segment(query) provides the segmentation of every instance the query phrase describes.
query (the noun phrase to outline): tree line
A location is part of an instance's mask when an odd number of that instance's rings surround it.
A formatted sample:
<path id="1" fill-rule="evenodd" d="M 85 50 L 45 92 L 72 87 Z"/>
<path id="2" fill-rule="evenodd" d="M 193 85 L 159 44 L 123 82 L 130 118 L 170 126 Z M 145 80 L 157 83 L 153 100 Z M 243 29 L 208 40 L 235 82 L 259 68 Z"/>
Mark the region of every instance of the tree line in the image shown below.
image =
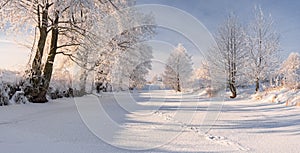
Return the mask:
<path id="1" fill-rule="evenodd" d="M 164 85 L 180 93 L 185 88 L 206 88 L 210 95 L 225 89 L 231 92 L 230 98 L 236 98 L 239 87 L 245 87 L 254 86 L 254 92 L 257 93 L 263 90 L 262 84 L 269 87 L 285 86 L 291 88 L 300 88 L 300 57 L 298 53 L 291 53 L 289 57 L 282 63 L 280 56 L 280 43 L 279 34 L 275 29 L 275 22 L 270 14 L 265 14 L 260 6 L 254 7 L 252 20 L 245 25 L 241 21 L 237 15 L 233 13 L 229 13 L 226 19 L 219 27 L 214 35 L 216 43 L 206 52 L 199 68 L 193 72 L 191 57 L 187 52 L 183 45 L 179 44 L 173 51 L 166 62 L 165 70 L 162 76 Z M 193 78 L 196 85 L 190 84 Z"/>
<path id="2" fill-rule="evenodd" d="M 294 74 L 288 74 L 285 69 L 289 69 L 286 64 L 281 65 L 280 52 L 280 44 L 279 33 L 276 32 L 275 27 L 275 22 L 270 14 L 265 14 L 261 8 L 262 7 L 255 7 L 253 11 L 253 16 L 251 21 L 244 25 L 236 14 L 230 13 L 225 20 L 223 24 L 220 25 L 214 36 L 215 37 L 216 45 L 212 46 L 205 56 L 206 60 L 202 62 L 201 70 L 202 74 L 200 73 L 202 80 L 210 80 L 205 83 L 215 92 L 224 89 L 229 89 L 231 93 L 231 98 L 235 98 L 237 95 L 237 88 L 244 86 L 255 85 L 255 93 L 256 93 L 262 90 L 262 83 L 268 84 L 270 86 L 278 86 L 283 82 L 288 82 L 292 80 L 298 80 L 295 83 L 299 85 L 299 70 L 296 70 L 295 66 L 293 70 L 288 70 Z M 289 57 L 288 61 L 298 55 L 292 54 L 290 55 L 294 57 Z M 291 79 L 291 75 L 298 78 Z M 286 61 L 285 63 L 290 63 Z"/>

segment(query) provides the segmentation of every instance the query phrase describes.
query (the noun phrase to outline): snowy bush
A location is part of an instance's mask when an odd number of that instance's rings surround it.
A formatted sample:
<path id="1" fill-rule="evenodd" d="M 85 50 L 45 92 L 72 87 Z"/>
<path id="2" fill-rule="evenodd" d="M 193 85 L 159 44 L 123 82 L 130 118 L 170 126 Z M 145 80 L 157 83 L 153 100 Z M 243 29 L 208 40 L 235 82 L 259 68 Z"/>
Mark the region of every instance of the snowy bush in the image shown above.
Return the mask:
<path id="1" fill-rule="evenodd" d="M 11 100 L 12 101 L 17 104 L 24 104 L 28 102 L 27 97 L 26 99 L 24 91 L 16 91 Z"/>
<path id="2" fill-rule="evenodd" d="M 74 90 L 73 88 L 69 88 L 67 89 L 61 88 L 49 87 L 47 95 L 52 99 L 56 99 L 66 97 L 68 98 L 69 97 L 79 96 L 76 93 L 77 93 L 75 89 L 75 93 Z"/>
<path id="3" fill-rule="evenodd" d="M 22 77 L 20 73 L 18 72 L 6 70 L 0 70 L 0 104 L 1 106 L 6 105 L 8 105 L 10 102 L 11 99 L 13 103 L 13 97 L 16 92 L 21 90 L 20 80 L 22 80 Z"/>
<path id="4" fill-rule="evenodd" d="M 9 104 L 9 97 L 8 92 L 9 94 L 9 89 L 7 85 L 5 85 L 2 83 L 0 83 L 0 106 L 7 105 Z"/>

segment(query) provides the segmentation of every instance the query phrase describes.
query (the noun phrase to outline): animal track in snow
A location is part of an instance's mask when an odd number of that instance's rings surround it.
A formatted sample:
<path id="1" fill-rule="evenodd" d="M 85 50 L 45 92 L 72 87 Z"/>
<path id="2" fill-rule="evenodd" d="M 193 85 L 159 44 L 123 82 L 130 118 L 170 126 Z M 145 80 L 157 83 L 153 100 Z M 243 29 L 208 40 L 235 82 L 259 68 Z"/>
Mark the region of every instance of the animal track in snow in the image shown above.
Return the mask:
<path id="1" fill-rule="evenodd" d="M 241 145 L 237 142 L 232 141 L 225 137 L 221 136 L 215 136 L 208 133 L 203 133 L 200 129 L 200 128 L 193 126 L 189 126 L 185 123 L 182 122 L 175 119 L 170 115 L 169 115 L 166 113 L 159 111 L 155 111 L 154 114 L 162 117 L 166 120 L 171 121 L 178 124 L 183 128 L 184 128 L 182 131 L 187 129 L 193 132 L 202 137 L 204 137 L 208 140 L 214 143 L 215 143 L 226 146 L 233 146 L 237 148 L 238 150 L 243 151 L 250 151 L 250 148 L 245 147 Z"/>

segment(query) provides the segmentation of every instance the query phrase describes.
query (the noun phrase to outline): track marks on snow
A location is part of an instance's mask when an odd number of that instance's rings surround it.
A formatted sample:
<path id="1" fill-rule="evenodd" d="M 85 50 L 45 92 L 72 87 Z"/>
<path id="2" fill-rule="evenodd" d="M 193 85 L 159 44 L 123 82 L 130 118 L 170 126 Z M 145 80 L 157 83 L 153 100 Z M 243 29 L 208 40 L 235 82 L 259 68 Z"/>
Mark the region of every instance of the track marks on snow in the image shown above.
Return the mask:
<path id="1" fill-rule="evenodd" d="M 186 123 L 176 120 L 174 117 L 164 112 L 158 111 L 157 111 L 153 114 L 162 117 L 164 120 L 172 122 L 181 126 L 183 132 L 184 131 L 191 131 L 198 135 L 200 137 L 204 138 L 209 141 L 213 143 L 219 144 L 224 146 L 233 147 L 234 147 L 241 151 L 250 151 L 250 148 L 243 146 L 237 142 L 231 140 L 225 137 L 221 136 L 216 136 L 211 134 L 207 132 L 203 132 L 200 127 L 191 126 Z"/>

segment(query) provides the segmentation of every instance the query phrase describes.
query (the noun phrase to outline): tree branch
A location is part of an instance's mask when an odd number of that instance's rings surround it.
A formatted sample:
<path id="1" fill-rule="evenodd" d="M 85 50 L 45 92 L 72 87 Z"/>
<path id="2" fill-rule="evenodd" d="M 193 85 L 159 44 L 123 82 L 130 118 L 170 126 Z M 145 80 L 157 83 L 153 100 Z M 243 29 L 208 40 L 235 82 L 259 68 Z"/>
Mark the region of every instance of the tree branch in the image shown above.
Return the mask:
<path id="1" fill-rule="evenodd" d="M 73 43 L 75 44 L 73 44 L 68 44 L 62 45 L 57 47 L 57 49 L 65 47 L 76 46 L 82 45 L 78 43 L 78 44 Z"/>
<path id="2" fill-rule="evenodd" d="M 9 1 L 12 1 L 10 0 L 6 0 L 0 7 L 0 11 L 4 6 L 5 8 L 5 5 L 7 5 Z"/>

